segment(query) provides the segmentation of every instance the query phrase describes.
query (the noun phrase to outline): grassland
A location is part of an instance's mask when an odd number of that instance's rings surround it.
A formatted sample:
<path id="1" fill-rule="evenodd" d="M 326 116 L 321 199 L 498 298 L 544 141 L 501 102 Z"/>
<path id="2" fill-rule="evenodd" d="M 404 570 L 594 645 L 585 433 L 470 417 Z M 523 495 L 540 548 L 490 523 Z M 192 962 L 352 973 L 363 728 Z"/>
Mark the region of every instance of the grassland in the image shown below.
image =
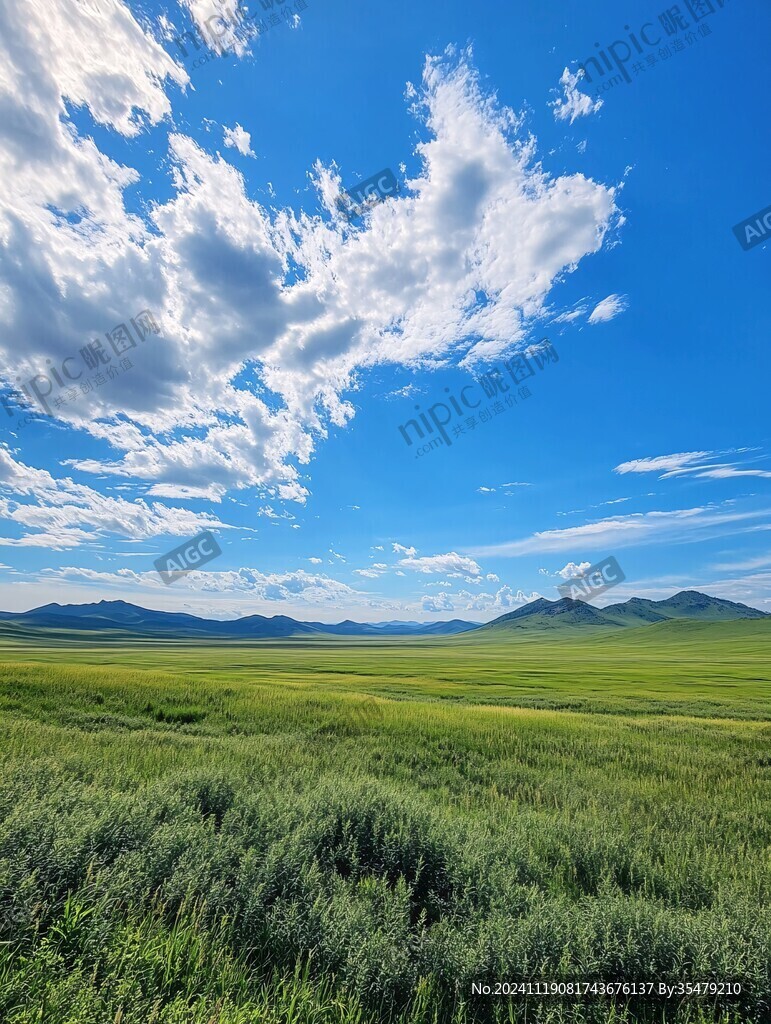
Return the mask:
<path id="1" fill-rule="evenodd" d="M 523 1021 L 546 1022 L 764 1022 L 771 1019 L 770 719 L 771 633 L 765 621 L 717 624 L 667 623 L 617 635 L 414 641 L 316 641 L 230 645 L 122 643 L 0 643 L 0 1020 L 13 1024 L 211 1024 Z M 744 990 L 735 1000 L 510 1000 L 471 996 L 471 983 L 523 979 L 738 980 Z"/>

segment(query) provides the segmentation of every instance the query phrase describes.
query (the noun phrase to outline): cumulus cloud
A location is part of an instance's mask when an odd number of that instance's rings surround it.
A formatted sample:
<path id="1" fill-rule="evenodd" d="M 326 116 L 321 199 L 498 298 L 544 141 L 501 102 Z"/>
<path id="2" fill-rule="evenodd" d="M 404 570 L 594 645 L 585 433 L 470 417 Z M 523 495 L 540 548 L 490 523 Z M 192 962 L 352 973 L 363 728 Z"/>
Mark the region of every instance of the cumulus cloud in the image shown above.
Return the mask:
<path id="1" fill-rule="evenodd" d="M 462 576 L 479 576 L 482 571 L 479 565 L 472 559 L 453 552 L 428 556 L 416 556 L 412 548 L 413 554 L 399 560 L 398 565 L 403 568 L 426 574 L 441 573 L 454 574 Z"/>
<path id="2" fill-rule="evenodd" d="M 0 518 L 15 524 L 21 529 L 21 536 L 17 538 L 0 538 L 0 546 L 42 547 L 58 550 L 80 546 L 108 535 L 142 539 L 159 536 L 193 536 L 205 529 L 230 529 L 228 525 L 209 513 L 194 513 L 185 509 L 137 500 L 132 502 L 119 498 L 108 497 L 87 486 L 75 483 L 71 478 L 56 479 L 46 471 L 33 468 L 13 458 L 7 447 L 0 445 L 0 490 L 29 500 L 21 501 L 0 497 Z"/>
<path id="3" fill-rule="evenodd" d="M 561 569 L 557 570 L 556 574 L 564 579 L 568 579 L 583 575 L 583 574 L 592 564 L 588 562 L 582 562 L 578 565 L 573 562 L 570 562 Z"/>
<path id="4" fill-rule="evenodd" d="M 360 603 L 364 595 L 343 583 L 324 575 L 309 574 L 303 570 L 281 573 L 264 573 L 252 568 L 241 568 L 233 571 L 212 571 L 198 570 L 187 573 L 174 585 L 197 593 L 245 595 L 256 600 L 272 603 L 279 602 L 313 606 L 324 605 L 336 606 L 344 602 Z M 131 584 L 135 587 L 156 589 L 165 587 L 157 573 L 151 571 L 138 573 L 128 568 L 109 572 L 77 567 L 54 568 L 41 571 L 41 578 L 74 581 L 80 580 L 110 586 Z"/>
<path id="5" fill-rule="evenodd" d="M 590 115 L 598 111 L 604 103 L 601 98 L 593 99 L 579 90 L 578 86 L 585 73 L 582 68 L 573 74 L 566 66 L 559 80 L 565 94 L 549 104 L 553 109 L 554 117 L 558 120 L 569 120 L 571 125 L 578 117 Z"/>
<path id="6" fill-rule="evenodd" d="M 610 321 L 628 308 L 628 302 L 626 297 L 615 294 L 610 294 L 594 308 L 587 321 L 592 324 Z"/>
<path id="7" fill-rule="evenodd" d="M 170 129 L 171 99 L 188 77 L 119 0 L 3 7 L 0 24 L 4 72 L 0 92 L 8 130 L 0 136 L 0 165 L 6 187 L 0 199 L 0 355 L 11 376 L 32 377 L 49 360 L 58 367 L 91 339 L 148 307 L 163 326 L 161 337 L 147 342 L 134 368 L 81 402 L 56 411 L 60 419 L 110 445 L 111 457 L 80 459 L 74 468 L 147 482 L 161 495 L 205 494 L 214 498 L 235 489 L 256 486 L 281 500 L 303 501 L 308 493 L 300 474 L 331 425 L 344 426 L 355 413 L 349 396 L 369 369 L 386 362 L 412 368 L 483 361 L 523 344 L 530 326 L 546 314 L 553 285 L 601 248 L 617 218 L 616 189 L 579 174 L 549 176 L 538 162 L 535 143 L 512 112 L 484 92 L 467 53 L 427 58 L 421 85 L 410 90 L 415 115 L 425 130 L 416 152 L 420 169 L 396 197 L 373 208 L 358 228 L 347 223 L 334 204 L 342 182 L 336 166 L 315 165 L 310 175 L 325 211 L 320 214 L 268 209 L 248 196 L 242 175 L 220 155 L 211 155 L 182 133 L 167 131 L 172 193 L 142 216 L 124 202 L 124 191 L 145 186 L 137 170 L 108 158 L 68 117 L 72 107 L 84 108 L 101 124 L 131 138 L 146 124 Z M 199 26 L 222 10 L 214 0 L 186 0 Z"/>
<path id="8" fill-rule="evenodd" d="M 501 614 L 535 600 L 543 596 L 536 592 L 532 592 L 529 596 L 521 590 L 515 592 L 508 586 L 503 586 L 495 594 L 487 593 L 474 594 L 462 591 L 459 596 L 465 610 L 470 611 L 495 612 Z"/>
<path id="9" fill-rule="evenodd" d="M 397 553 L 401 553 L 408 557 L 411 557 L 417 554 L 417 549 L 414 547 L 407 547 L 395 542 L 392 545 L 392 550 Z"/>
<path id="10" fill-rule="evenodd" d="M 445 593 L 425 596 L 422 601 L 422 610 L 426 612 L 454 611 L 459 610 L 503 614 L 507 611 L 539 598 L 541 595 L 535 592 L 529 595 L 520 590 L 515 593 L 510 587 L 504 586 L 494 593 L 480 593 L 474 594 L 467 591 L 461 591 L 456 595 Z"/>
<path id="11" fill-rule="evenodd" d="M 428 595 L 423 597 L 421 606 L 423 611 L 434 613 L 444 611 L 455 611 L 455 606 L 451 598 L 447 593 L 440 593 L 436 595 Z"/>
<path id="12" fill-rule="evenodd" d="M 251 138 L 250 133 L 246 131 L 237 123 L 233 129 L 223 126 L 224 140 L 224 146 L 236 148 L 242 155 L 254 157 L 256 155 L 251 148 Z"/>

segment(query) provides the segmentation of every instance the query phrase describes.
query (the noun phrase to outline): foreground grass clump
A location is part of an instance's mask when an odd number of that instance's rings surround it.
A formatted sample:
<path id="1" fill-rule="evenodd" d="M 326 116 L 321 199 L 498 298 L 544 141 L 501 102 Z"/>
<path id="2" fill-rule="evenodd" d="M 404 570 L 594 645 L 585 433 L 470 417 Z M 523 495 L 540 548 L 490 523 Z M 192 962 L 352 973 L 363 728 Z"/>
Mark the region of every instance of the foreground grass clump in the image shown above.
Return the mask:
<path id="1" fill-rule="evenodd" d="M 94 667 L 9 665 L 0 668 L 0 1018 L 11 1024 L 256 1024 L 272 1022 L 486 1021 L 760 1023 L 771 1018 L 768 724 L 688 717 L 600 715 L 451 704 L 421 698 L 388 700 L 320 688 L 278 685 Z M 742 995 L 732 1000 L 506 1000 L 471 996 L 471 982 L 581 978 L 682 981 L 727 980 L 742 983 Z"/>

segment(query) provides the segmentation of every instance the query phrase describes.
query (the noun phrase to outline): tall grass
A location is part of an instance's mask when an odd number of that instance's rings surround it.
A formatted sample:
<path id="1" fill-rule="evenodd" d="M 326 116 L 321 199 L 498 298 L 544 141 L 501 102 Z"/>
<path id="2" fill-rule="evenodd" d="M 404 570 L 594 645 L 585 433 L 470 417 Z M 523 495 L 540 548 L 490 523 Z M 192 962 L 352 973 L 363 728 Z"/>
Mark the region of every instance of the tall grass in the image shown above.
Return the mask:
<path id="1" fill-rule="evenodd" d="M 769 734 L 764 722 L 696 718 L 681 716 L 599 715 L 445 703 L 432 699 L 431 682 L 398 701 L 316 685 L 283 685 L 236 676 L 159 674 L 128 668 L 7 664 L 0 669 L 0 1018 L 11 1024 L 252 1024 L 256 1022 L 449 1022 L 494 1021 L 744 1024 L 771 1020 L 771 970 Z M 508 999 L 472 996 L 471 981 L 583 978 L 618 980 L 728 980 L 742 983 L 742 995 L 734 1000 Z"/>

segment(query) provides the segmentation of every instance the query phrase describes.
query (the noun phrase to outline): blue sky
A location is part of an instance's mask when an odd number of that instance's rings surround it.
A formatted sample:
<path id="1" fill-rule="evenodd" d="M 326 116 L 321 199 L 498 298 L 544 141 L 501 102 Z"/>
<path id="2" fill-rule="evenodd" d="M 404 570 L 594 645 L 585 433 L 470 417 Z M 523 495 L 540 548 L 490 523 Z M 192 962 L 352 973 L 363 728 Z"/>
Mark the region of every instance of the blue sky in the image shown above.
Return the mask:
<path id="1" fill-rule="evenodd" d="M 540 595 L 553 599 L 569 575 L 613 553 L 627 578 L 598 603 L 693 588 L 771 611 L 771 469 L 768 244 L 743 252 L 731 227 L 771 204 L 764 69 L 771 11 L 741 2 L 512 5 L 392 2 L 386 9 L 334 0 L 235 5 L 208 0 L 155 4 L 100 0 L 60 0 L 1 12 L 4 54 L 0 284 L 5 405 L 0 407 L 0 607 L 15 611 L 44 603 L 113 599 L 219 617 L 257 612 L 327 620 L 490 619 Z M 224 553 L 204 568 L 165 587 L 152 561 L 205 528 L 214 531 Z M 401 189 L 350 224 L 336 208 L 340 192 L 389 167 Z M 432 407 L 452 444 L 407 444 L 399 427 Z M 629 80 L 585 62 L 599 52 L 620 55 Z M 533 374 L 515 383 L 503 364 L 524 354 Z M 174 40 L 196 26 L 209 31 L 210 47 Z M 19 387 L 45 395 L 47 408 L 20 405 Z M 474 404 L 473 424 L 448 406 L 463 394 Z M 265 19 L 258 39 L 247 15 Z"/>

